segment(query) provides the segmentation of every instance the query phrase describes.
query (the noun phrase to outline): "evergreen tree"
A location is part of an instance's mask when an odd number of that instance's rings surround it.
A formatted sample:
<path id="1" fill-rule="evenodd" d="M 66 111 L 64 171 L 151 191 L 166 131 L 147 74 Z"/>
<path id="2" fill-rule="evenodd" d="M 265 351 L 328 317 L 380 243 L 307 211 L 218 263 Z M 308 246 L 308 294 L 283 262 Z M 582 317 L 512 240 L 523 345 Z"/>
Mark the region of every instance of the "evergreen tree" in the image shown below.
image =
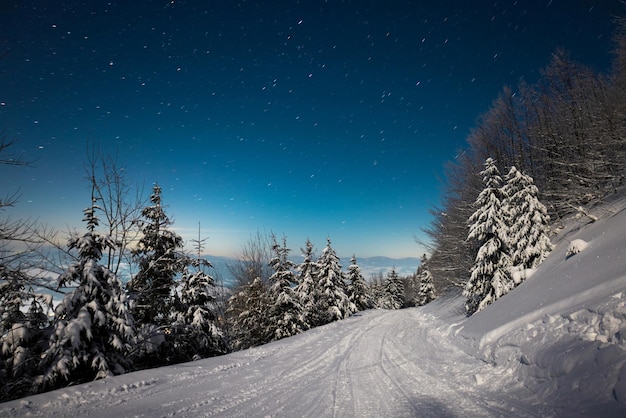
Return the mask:
<path id="1" fill-rule="evenodd" d="M 503 212 L 503 202 L 505 198 L 501 187 L 502 179 L 493 159 L 489 158 L 485 162 L 485 169 L 481 171 L 484 187 L 475 201 L 475 211 L 469 218 L 469 230 L 468 239 L 476 243 L 478 248 L 474 264 L 470 271 L 470 278 L 465 287 L 463 295 L 467 297 L 466 308 L 467 312 L 471 314 L 482 309 L 510 291 L 514 285 L 510 273 L 511 266 L 507 243 L 508 230 L 507 223 L 508 216 Z"/>
<path id="2" fill-rule="evenodd" d="M 548 235 L 549 231 L 549 218 L 546 207 L 538 200 L 538 190 L 531 177 L 517 170 L 513 165 L 506 177 L 506 183 L 503 187 L 504 195 L 507 196 L 505 212 L 509 215 L 509 242 L 511 261 L 512 266 L 519 266 L 524 269 L 537 267 L 553 249 Z"/>
<path id="3" fill-rule="evenodd" d="M 184 270 L 185 264 L 181 252 L 183 245 L 182 237 L 167 228 L 172 224 L 161 204 L 161 187 L 155 184 L 150 200 L 152 205 L 143 209 L 142 214 L 144 220 L 140 221 L 142 236 L 133 252 L 133 256 L 138 263 L 139 269 L 137 273 L 128 283 L 128 288 L 136 302 L 135 311 L 136 319 L 139 324 L 147 324 L 166 325 L 172 306 L 172 290 L 175 283 L 175 276 Z"/>
<path id="4" fill-rule="evenodd" d="M 44 333 L 44 329 L 48 324 L 47 311 L 52 308 L 52 296 L 37 294 L 26 284 L 28 281 L 23 272 L 1 267 L 0 274 L 0 401 L 6 400 L 26 395 L 30 390 L 32 380 L 37 371 L 37 367 L 41 353 L 45 348 L 44 342 L 47 337 Z"/>
<path id="5" fill-rule="evenodd" d="M 384 285 L 385 292 L 384 293 L 384 302 L 383 307 L 387 309 L 401 309 L 405 303 L 405 293 L 404 284 L 395 270 L 394 266 L 390 272 L 389 272 Z"/>
<path id="6" fill-rule="evenodd" d="M 41 352 L 45 348 L 47 341 L 46 328 L 50 325 L 46 314 L 52 307 L 52 296 L 35 293 L 34 287 L 38 285 L 37 277 L 33 276 L 31 268 L 39 266 L 33 256 L 44 243 L 47 234 L 38 227 L 35 222 L 2 217 L 0 221 L 0 402 L 26 395 L 30 391 L 33 377 L 38 373 L 37 367 Z M 7 141 L 0 134 L 0 165 L 27 166 L 31 163 L 24 160 L 18 155 L 7 152 L 14 142 Z M 10 193 L 0 197 L 0 213 L 4 212 L 5 208 L 14 207 L 18 201 L 18 193 Z"/>
<path id="7" fill-rule="evenodd" d="M 375 308 L 380 309 L 384 309 L 388 306 L 386 294 L 385 289 L 385 285 L 386 279 L 384 276 L 382 271 L 380 271 L 376 274 L 372 273 L 370 280 L 370 286 L 375 307 Z"/>
<path id="8" fill-rule="evenodd" d="M 320 297 L 316 304 L 316 308 L 321 320 L 321 325 L 345 318 L 357 310 L 346 294 L 346 288 L 339 258 L 331 245 L 330 238 L 327 238 L 327 244 L 318 260 L 319 269 L 317 277 L 317 286 Z"/>
<path id="9" fill-rule="evenodd" d="M 354 254 L 351 259 L 351 264 L 348 268 L 348 272 L 347 276 L 348 282 L 348 286 L 347 291 L 349 299 L 355 306 L 357 311 L 361 311 L 374 308 L 374 305 L 371 290 L 361 273 L 360 268 L 357 263 L 356 257 Z"/>
<path id="10" fill-rule="evenodd" d="M 174 352 L 181 361 L 204 358 L 226 353 L 226 344 L 224 335 L 218 324 L 217 318 L 215 313 L 216 309 L 215 284 L 213 278 L 204 270 L 211 267 L 211 263 L 205 259 L 201 257 L 203 240 L 199 237 L 195 242 L 197 246 L 197 257 L 191 260 L 183 273 L 179 284 L 180 292 L 176 299 L 172 316 L 173 344 Z"/>
<path id="11" fill-rule="evenodd" d="M 274 272 L 270 278 L 271 286 L 268 293 L 268 339 L 273 340 L 277 340 L 297 334 L 307 329 L 303 314 L 303 310 L 297 295 L 292 288 L 296 281 L 295 274 L 293 270 L 295 266 L 288 258 L 289 250 L 286 246 L 286 240 L 284 237 L 282 248 L 276 241 L 275 237 L 273 237 L 273 248 L 274 256 L 270 261 L 270 265 Z"/>
<path id="12" fill-rule="evenodd" d="M 267 299 L 266 287 L 262 279 L 258 277 L 250 283 L 242 286 L 239 291 L 229 298 L 227 314 L 229 314 L 231 325 L 230 334 L 232 342 L 232 347 L 236 350 L 244 349 L 260 345 L 269 342 L 267 338 L 267 323 L 266 319 Z"/>
<path id="13" fill-rule="evenodd" d="M 98 263 L 104 250 L 115 245 L 109 238 L 96 232 L 98 224 L 96 200 L 92 196 L 92 206 L 86 209 L 84 220 L 87 224 L 87 232 L 82 236 L 70 240 L 69 248 L 78 250 L 77 263 L 73 264 L 59 279 L 59 287 L 75 287 L 55 309 L 54 329 L 52 333 L 49 346 L 42 356 L 42 363 L 44 374 L 36 383 L 45 386 L 65 380 L 73 383 L 87 381 L 125 372 L 131 365 L 128 359 L 128 354 L 135 342 L 135 325 L 122 284 L 118 277 L 105 267 Z"/>
<path id="14" fill-rule="evenodd" d="M 301 248 L 303 255 L 303 261 L 296 267 L 297 273 L 297 284 L 294 291 L 299 300 L 302 307 L 304 320 L 307 327 L 314 327 L 320 324 L 322 320 L 316 309 L 317 302 L 320 298 L 316 282 L 318 266 L 314 260 L 314 246 L 308 238 L 305 244 L 305 248 Z"/>
<path id="15" fill-rule="evenodd" d="M 418 286 L 416 295 L 414 299 L 415 306 L 422 306 L 430 302 L 436 298 L 435 287 L 433 281 L 433 277 L 428 267 L 428 260 L 424 254 L 421 261 L 419 274 L 417 275 L 416 279 Z"/>
<path id="16" fill-rule="evenodd" d="M 213 278 L 202 270 L 203 260 L 194 260 L 191 266 L 182 274 L 180 286 L 180 294 L 175 301 L 171 323 L 172 335 L 166 338 L 173 340 L 174 353 L 180 361 L 194 360 L 222 354 L 226 352 L 225 338 L 222 331 L 219 327 L 215 313 L 215 295 Z"/>

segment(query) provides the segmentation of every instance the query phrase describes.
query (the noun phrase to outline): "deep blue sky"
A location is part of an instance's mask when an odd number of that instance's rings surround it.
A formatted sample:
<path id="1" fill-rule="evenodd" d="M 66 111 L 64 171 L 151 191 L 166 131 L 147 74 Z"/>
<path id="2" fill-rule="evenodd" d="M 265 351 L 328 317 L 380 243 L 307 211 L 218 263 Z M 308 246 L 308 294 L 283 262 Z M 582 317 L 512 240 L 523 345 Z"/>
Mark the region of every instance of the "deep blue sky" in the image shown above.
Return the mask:
<path id="1" fill-rule="evenodd" d="M 31 168 L 0 166 L 0 191 L 5 194 L 19 188 L 22 195 L 18 206 L 2 215 L 38 217 L 52 226 L 81 226 L 82 209 L 89 205 L 89 185 L 84 180 L 87 142 L 95 142 L 103 152 L 118 155 L 130 178 L 147 189 L 156 181 L 162 186 L 164 202 L 177 230 L 186 238 L 195 237 L 200 220 L 209 254 L 234 255 L 256 230 L 285 234 L 294 254 L 308 236 L 320 250 L 329 235 L 341 256 L 420 256 L 424 251 L 413 240 L 429 222 L 428 209 L 438 202 L 438 181 L 445 161 L 453 159 L 480 114 L 486 111 L 505 83 L 514 87 L 521 78 L 533 83 L 557 47 L 567 49 L 573 58 L 604 72 L 609 69 L 613 17 L 623 11 L 619 1 L 550 0 L 456 1 L 139 1 L 1 1 L 0 10 L 0 127 L 8 140 L 18 140 L 12 151 L 37 161 Z"/>

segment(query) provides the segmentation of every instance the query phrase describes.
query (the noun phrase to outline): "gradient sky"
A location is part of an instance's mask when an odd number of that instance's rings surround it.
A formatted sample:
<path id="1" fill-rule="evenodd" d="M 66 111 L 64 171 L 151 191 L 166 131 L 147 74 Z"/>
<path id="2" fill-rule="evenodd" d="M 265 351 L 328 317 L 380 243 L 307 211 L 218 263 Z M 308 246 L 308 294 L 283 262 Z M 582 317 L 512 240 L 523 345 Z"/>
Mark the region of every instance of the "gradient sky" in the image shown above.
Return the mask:
<path id="1" fill-rule="evenodd" d="M 428 209 L 437 203 L 443 164 L 454 157 L 481 113 L 485 112 L 505 84 L 515 87 L 521 78 L 534 83 L 556 48 L 563 47 L 575 59 L 606 73 L 610 67 L 613 18 L 624 11 L 619 1 L 548 0 L 452 1 L 90 1 L 72 2 L 0 1 L 0 126 L 6 139 L 18 141 L 11 151 L 35 162 L 32 167 L 0 166 L 0 193 L 5 194 L 20 188 L 21 202 L 3 215 L 36 217 L 54 227 L 81 226 L 82 209 L 89 205 L 89 184 L 84 180 L 88 141 L 96 143 L 102 152 L 116 155 L 132 180 L 148 189 L 157 181 L 163 188 L 163 201 L 176 229 L 186 238 L 197 237 L 197 224 L 201 221 L 208 254 L 233 256 L 256 230 L 284 234 L 295 255 L 308 236 L 319 250 L 329 235 L 340 256 L 419 256 L 425 251 L 413 240 L 429 222 Z"/>

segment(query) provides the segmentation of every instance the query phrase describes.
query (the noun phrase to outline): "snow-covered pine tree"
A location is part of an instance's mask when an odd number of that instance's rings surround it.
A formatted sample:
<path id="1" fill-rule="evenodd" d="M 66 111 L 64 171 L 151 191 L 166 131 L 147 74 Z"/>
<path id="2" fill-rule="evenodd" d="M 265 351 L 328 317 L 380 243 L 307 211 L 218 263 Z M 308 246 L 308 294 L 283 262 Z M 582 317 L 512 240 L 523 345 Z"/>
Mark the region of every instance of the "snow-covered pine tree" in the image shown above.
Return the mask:
<path id="1" fill-rule="evenodd" d="M 267 323 L 266 319 L 267 309 L 267 295 L 266 286 L 261 278 L 257 277 L 251 283 L 241 286 L 240 290 L 234 294 L 229 298 L 227 311 L 230 321 L 230 334 L 232 349 L 239 350 L 261 345 L 270 341 L 267 338 Z"/>
<path id="2" fill-rule="evenodd" d="M 320 325 L 326 324 L 338 320 L 343 319 L 356 312 L 356 308 L 346 294 L 346 286 L 344 282 L 344 275 L 341 269 L 340 260 L 335 251 L 332 247 L 330 238 L 327 238 L 327 244 L 318 260 L 319 271 L 317 277 L 317 288 L 320 296 L 316 308 L 320 316 L 321 321 Z"/>
<path id="3" fill-rule="evenodd" d="M 382 271 L 378 271 L 377 273 L 372 273 L 370 279 L 370 286 L 374 303 L 374 307 L 378 309 L 384 309 L 387 305 L 386 299 L 385 284 L 386 280 Z"/>
<path id="4" fill-rule="evenodd" d="M 432 275 L 428 267 L 428 258 L 424 255 L 421 261 L 419 274 L 417 275 L 416 279 L 418 286 L 416 295 L 414 299 L 414 304 L 417 306 L 422 306 L 430 302 L 436 298 L 436 293 Z"/>
<path id="5" fill-rule="evenodd" d="M 73 287 L 55 309 L 54 325 L 48 349 L 43 353 L 41 363 L 44 374 L 35 382 L 37 386 L 55 385 L 63 380 L 72 383 L 82 382 L 123 373 L 131 367 L 128 354 L 135 343 L 135 325 L 124 289 L 118 277 L 105 267 L 98 263 L 105 249 L 116 244 L 108 238 L 96 232 L 98 224 L 96 199 L 92 196 L 92 205 L 84 210 L 87 231 L 84 235 L 70 240 L 68 248 L 78 250 L 77 262 L 71 265 L 66 272 L 59 277 L 59 287 Z"/>
<path id="6" fill-rule="evenodd" d="M 169 317 L 172 304 L 172 290 L 175 283 L 175 275 L 183 272 L 185 265 L 181 252 L 183 245 L 182 237 L 167 228 L 172 224 L 161 203 L 161 187 L 155 183 L 150 200 L 152 204 L 142 210 L 143 220 L 139 221 L 142 234 L 137 246 L 132 253 L 139 266 L 138 272 L 128 283 L 128 289 L 135 302 L 134 312 L 137 323 L 143 325 L 154 324 L 158 326 L 165 325 Z"/>
<path id="7" fill-rule="evenodd" d="M 420 289 L 420 277 L 426 265 L 428 259 L 425 253 L 420 258 L 420 264 L 417 268 L 416 272 L 410 276 L 406 277 L 405 282 L 405 295 L 406 301 L 405 306 L 407 307 L 422 306 L 418 304 L 418 297 Z"/>
<path id="8" fill-rule="evenodd" d="M 33 377 L 39 373 L 37 367 L 41 352 L 47 344 L 48 337 L 45 333 L 49 324 L 47 313 L 52 309 L 52 295 L 37 294 L 33 288 L 39 284 L 36 276 L 32 274 L 32 268 L 40 267 L 39 262 L 33 255 L 38 253 L 40 247 L 47 241 L 46 232 L 38 227 L 36 222 L 2 217 L 0 221 L 0 402 L 24 396 L 30 392 Z M 16 154 L 7 153 L 8 149 L 16 144 L 0 135 L 0 165 L 27 166 L 31 164 Z M 13 207 L 18 201 L 18 193 L 10 193 L 0 197 L 0 214 L 8 207 Z"/>
<path id="9" fill-rule="evenodd" d="M 319 325 L 322 321 L 316 309 L 317 303 L 320 297 L 317 286 L 317 276 L 318 266 L 314 260 L 314 246 L 308 238 L 305 244 L 305 248 L 301 248 L 303 260 L 296 268 L 297 272 L 297 284 L 294 291 L 299 300 L 302 307 L 304 320 L 307 327 L 314 327 Z"/>
<path id="10" fill-rule="evenodd" d="M 195 258 L 190 260 L 182 275 L 179 285 L 180 291 L 177 293 L 171 320 L 172 336 L 167 338 L 173 340 L 174 353 L 180 361 L 194 360 L 223 354 L 227 351 L 225 336 L 218 324 L 216 313 L 216 300 L 214 279 L 205 270 L 212 267 L 210 262 L 202 257 L 203 243 L 206 239 L 200 239 L 200 227 L 197 240 L 192 240 L 196 245 L 197 254 Z"/>
<path id="11" fill-rule="evenodd" d="M 508 217 L 503 210 L 503 202 L 507 196 L 503 196 L 502 186 L 502 180 L 495 162 L 491 157 L 485 161 L 485 169 L 479 173 L 483 179 L 484 188 L 477 198 L 474 205 L 476 209 L 468 220 L 469 228 L 468 240 L 475 242 L 478 249 L 475 261 L 470 271 L 471 274 L 462 294 L 467 297 L 466 306 L 467 314 L 472 314 L 482 309 L 510 291 L 514 286 L 510 273 L 511 262 L 508 253 L 508 232 L 507 221 Z"/>
<path id="12" fill-rule="evenodd" d="M 404 284 L 395 270 L 395 266 L 388 274 L 384 284 L 385 294 L 383 307 L 386 309 L 401 309 L 405 303 L 405 293 Z"/>
<path id="13" fill-rule="evenodd" d="M 374 304 L 371 290 L 361 273 L 360 268 L 357 263 L 356 257 L 354 254 L 351 259 L 351 263 L 348 269 L 347 277 L 348 283 L 347 292 L 350 301 L 354 304 L 357 311 L 361 311 L 374 308 Z"/>
<path id="14" fill-rule="evenodd" d="M 298 297 L 291 286 L 296 284 L 296 277 L 293 270 L 295 266 L 288 258 L 290 250 L 286 246 L 286 239 L 284 236 L 282 246 L 277 243 L 275 236 L 272 237 L 273 242 L 272 249 L 274 255 L 269 263 L 274 272 L 270 278 L 270 287 L 268 293 L 268 310 L 267 315 L 268 329 L 268 339 L 273 340 L 277 340 L 298 334 L 307 329 L 303 314 L 303 310 Z"/>
<path id="15" fill-rule="evenodd" d="M 48 338 L 44 334 L 44 329 L 48 324 L 47 312 L 52 309 L 52 296 L 35 293 L 31 286 L 27 285 L 29 280 L 22 271 L 12 269 L 2 266 L 0 271 L 0 402 L 26 395 L 30 389 L 32 378 L 37 374 L 37 366 L 41 353 L 46 346 L 41 342 Z"/>
<path id="16" fill-rule="evenodd" d="M 182 275 L 180 283 L 180 294 L 176 297 L 171 322 L 172 335 L 167 335 L 167 340 L 172 339 L 175 355 L 182 361 L 193 360 L 210 357 L 226 353 L 226 344 L 224 335 L 218 324 L 215 312 L 215 294 L 213 278 L 202 269 L 204 260 L 193 260 L 191 265 Z"/>
<path id="17" fill-rule="evenodd" d="M 536 268 L 553 249 L 549 236 L 549 218 L 546 207 L 539 201 L 537 188 L 534 184 L 532 177 L 521 172 L 512 165 L 506 177 L 506 183 L 503 187 L 504 193 L 507 197 L 505 205 L 505 211 L 509 216 L 509 241 L 511 264 L 523 269 Z"/>

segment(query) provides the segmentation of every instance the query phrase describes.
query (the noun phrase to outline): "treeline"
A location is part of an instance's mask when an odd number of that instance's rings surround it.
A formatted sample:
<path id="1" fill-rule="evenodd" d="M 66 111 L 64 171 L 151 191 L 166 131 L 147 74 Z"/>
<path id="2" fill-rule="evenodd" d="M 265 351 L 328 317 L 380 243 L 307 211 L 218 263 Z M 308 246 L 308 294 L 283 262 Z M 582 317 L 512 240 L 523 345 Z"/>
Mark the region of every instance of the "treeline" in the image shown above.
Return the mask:
<path id="1" fill-rule="evenodd" d="M 216 285 L 209 261 L 202 257 L 204 241 L 199 225 L 198 238 L 191 241 L 195 251 L 186 250 L 182 237 L 175 232 L 162 202 L 162 189 L 155 184 L 147 202 L 131 187 L 114 160 L 100 156 L 90 158 L 87 178 L 91 187 L 90 204 L 84 211 L 85 232 L 71 231 L 66 239 L 34 222 L 5 218 L 0 224 L 0 401 L 131 371 L 205 358 L 278 340 L 324 324 L 343 319 L 358 311 L 378 307 L 394 309 L 426 303 L 434 298 L 432 278 L 423 264 L 414 276 L 402 278 L 393 270 L 376 282 L 370 284 L 363 278 L 355 257 L 344 272 L 329 238 L 319 257 L 315 255 L 313 244 L 308 240 L 302 249 L 303 261 L 299 264 L 291 263 L 285 237 L 280 243 L 274 235 L 251 238 L 238 259 L 229 268 L 238 283 L 232 291 Z M 0 146 L 0 156 L 7 155 L 6 161 L 20 161 L 7 153 L 10 143 L 3 142 Z M 15 195 L 0 200 L 0 209 L 17 204 Z M 61 294 L 60 300 L 52 300 L 52 291 Z M 50 281 L 51 272 L 58 273 L 58 280 Z"/>
<path id="2" fill-rule="evenodd" d="M 319 257 L 315 255 L 313 244 L 308 239 L 301 251 L 303 258 L 302 262 L 295 264 L 288 259 L 290 251 L 287 247 L 285 238 L 280 245 L 274 236 L 267 238 L 258 235 L 247 244 L 244 254 L 235 265 L 230 267 L 238 282 L 233 294 L 227 301 L 226 321 L 231 347 L 235 349 L 248 348 L 297 334 L 306 330 L 345 318 L 356 312 L 374 308 L 393 309 L 424 305 L 435 298 L 435 288 L 426 264 L 422 264 L 414 275 L 401 278 L 393 267 L 384 278 L 382 273 L 368 281 L 362 276 L 355 255 L 346 270 L 343 269 L 329 238 Z M 265 265 L 271 267 L 267 273 L 261 274 Z M 268 256 L 263 255 L 266 249 L 270 249 Z M 257 261 L 269 259 L 269 263 Z"/>
<path id="3" fill-rule="evenodd" d="M 624 175 L 626 167 L 626 25 L 622 19 L 615 37 L 614 63 L 610 74 L 600 74 L 585 66 L 570 59 L 564 51 L 556 51 L 536 84 L 520 83 L 516 91 L 506 86 L 486 114 L 482 116 L 468 138 L 466 148 L 459 150 L 456 159 L 446 166 L 441 203 L 431 211 L 434 219 L 426 231 L 431 254 L 429 265 L 438 289 L 465 286 L 476 259 L 478 248 L 468 237 L 468 221 L 476 209 L 476 199 L 484 187 L 479 174 L 488 158 L 492 158 L 500 172 L 506 173 L 509 167 L 514 167 L 532 178 L 539 191 L 539 198 L 546 208 L 553 223 L 587 205 L 594 204 L 624 187 Z"/>

